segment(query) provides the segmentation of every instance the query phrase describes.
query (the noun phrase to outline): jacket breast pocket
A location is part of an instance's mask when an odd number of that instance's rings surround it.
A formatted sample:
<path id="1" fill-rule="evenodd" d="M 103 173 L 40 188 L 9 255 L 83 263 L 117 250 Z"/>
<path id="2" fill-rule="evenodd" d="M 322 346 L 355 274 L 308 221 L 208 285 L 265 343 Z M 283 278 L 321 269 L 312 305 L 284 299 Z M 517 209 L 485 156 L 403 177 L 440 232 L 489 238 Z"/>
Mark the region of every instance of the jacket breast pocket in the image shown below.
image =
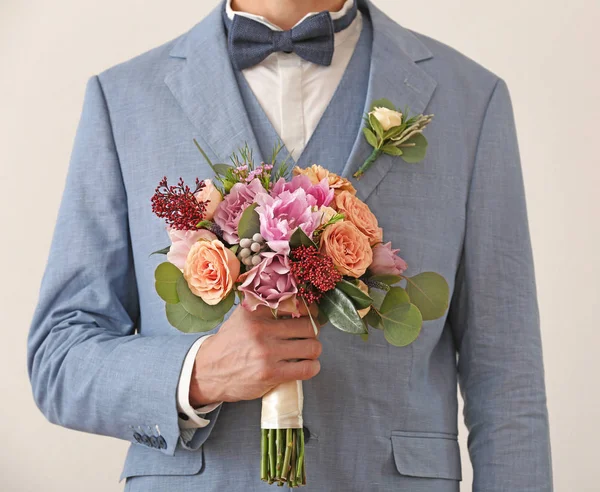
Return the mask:
<path id="1" fill-rule="evenodd" d="M 460 450 L 456 435 L 433 432 L 420 432 L 392 431 L 391 438 L 394 461 L 398 472 L 402 475 L 413 477 L 432 478 L 462 481 Z"/>
<path id="2" fill-rule="evenodd" d="M 196 451 L 190 451 L 182 449 L 177 449 L 173 456 L 169 456 L 157 450 L 148 448 L 134 443 L 129 448 L 121 475 L 119 481 L 130 477 L 152 475 L 193 475 L 199 473 L 203 466 L 203 451 L 200 449 Z"/>

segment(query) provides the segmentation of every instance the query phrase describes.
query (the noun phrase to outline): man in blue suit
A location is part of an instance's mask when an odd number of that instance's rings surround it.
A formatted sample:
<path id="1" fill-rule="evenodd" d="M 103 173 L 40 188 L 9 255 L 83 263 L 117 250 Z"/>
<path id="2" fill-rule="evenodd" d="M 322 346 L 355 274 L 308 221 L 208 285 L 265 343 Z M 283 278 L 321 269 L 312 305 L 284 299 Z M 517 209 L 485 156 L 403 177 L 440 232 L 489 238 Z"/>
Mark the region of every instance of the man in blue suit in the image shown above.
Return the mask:
<path id="1" fill-rule="evenodd" d="M 49 421 L 70 428 L 131 441 L 122 475 L 128 491 L 168 491 L 267 490 L 258 477 L 260 396 L 279 382 L 303 379 L 308 490 L 457 492 L 462 475 L 457 435 L 457 383 L 464 397 L 475 492 L 547 492 L 552 490 L 551 460 L 536 286 L 520 158 L 509 91 L 503 79 L 447 45 L 395 23 L 367 0 L 227 0 L 183 35 L 89 78 L 54 236 L 28 341 L 28 369 L 36 402 Z M 411 274 L 437 270 L 448 280 L 452 296 L 447 316 L 425 324 L 417 341 L 404 349 L 388 345 L 380 331 L 371 334 L 368 343 L 324 325 L 317 340 L 306 320 L 277 321 L 235 309 L 222 325 L 208 333 L 180 334 L 166 322 L 164 304 L 154 291 L 154 270 L 160 259 L 149 254 L 168 243 L 165 227 L 152 214 L 149 200 L 162 176 L 190 181 L 212 175 L 192 143 L 194 137 L 217 163 L 247 141 L 259 163 L 279 137 L 301 168 L 317 163 L 352 180 L 358 195 L 377 215 L 386 240 L 401 248 Z M 436 119 L 427 127 L 428 154 L 420 164 L 410 164 L 384 154 L 358 182 L 351 177 L 371 151 L 362 134 L 362 116 L 372 100 L 384 97 L 414 113 L 434 113 Z"/>

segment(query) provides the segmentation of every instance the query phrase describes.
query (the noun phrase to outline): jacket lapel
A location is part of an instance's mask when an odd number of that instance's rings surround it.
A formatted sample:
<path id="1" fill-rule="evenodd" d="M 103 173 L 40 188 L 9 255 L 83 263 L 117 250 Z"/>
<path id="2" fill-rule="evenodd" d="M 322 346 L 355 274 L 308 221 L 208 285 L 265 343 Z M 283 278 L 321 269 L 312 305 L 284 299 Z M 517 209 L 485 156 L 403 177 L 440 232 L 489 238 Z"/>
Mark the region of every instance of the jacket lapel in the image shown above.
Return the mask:
<path id="1" fill-rule="evenodd" d="M 198 139 L 200 143 L 217 156 L 218 162 L 227 162 L 230 155 L 246 142 L 253 151 L 255 163 L 260 163 L 263 159 L 243 103 L 227 49 L 227 36 L 222 18 L 222 2 L 217 7 L 176 42 L 170 52 L 170 56 L 181 59 L 176 68 L 167 74 L 164 80 L 187 116 L 199 132 Z"/>
<path id="2" fill-rule="evenodd" d="M 409 107 L 411 115 L 423 113 L 433 94 L 437 84 L 436 80 L 418 66 L 417 62 L 429 59 L 433 56 L 429 49 L 411 32 L 393 21 L 368 0 L 359 0 L 368 10 L 373 26 L 373 40 L 369 80 L 364 109 L 365 114 L 369 110 L 371 102 L 376 99 L 387 98 L 399 108 Z M 361 200 L 365 201 L 393 165 L 408 165 L 398 157 L 382 155 L 363 176 L 359 181 L 351 176 L 364 162 L 372 150 L 362 133 L 363 124 L 355 141 L 342 175 L 351 180 L 357 191 L 357 195 Z"/>

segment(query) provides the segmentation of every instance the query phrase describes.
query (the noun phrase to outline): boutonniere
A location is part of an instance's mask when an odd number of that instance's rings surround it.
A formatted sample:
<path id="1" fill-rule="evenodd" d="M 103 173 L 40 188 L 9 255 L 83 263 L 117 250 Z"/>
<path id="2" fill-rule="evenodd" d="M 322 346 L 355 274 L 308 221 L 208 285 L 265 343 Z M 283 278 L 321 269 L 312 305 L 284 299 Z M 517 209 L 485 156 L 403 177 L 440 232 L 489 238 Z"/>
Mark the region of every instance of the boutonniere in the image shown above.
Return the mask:
<path id="1" fill-rule="evenodd" d="M 373 102 L 370 110 L 364 117 L 366 125 L 363 130 L 366 139 L 373 148 L 372 152 L 364 163 L 353 176 L 358 179 L 366 172 L 381 154 L 385 154 L 401 157 L 405 162 L 412 163 L 420 162 L 425 157 L 428 143 L 423 133 L 424 128 L 428 125 L 433 118 L 433 114 L 425 115 L 421 114 L 408 117 L 409 108 L 407 106 L 402 113 L 387 99 L 380 99 Z"/>

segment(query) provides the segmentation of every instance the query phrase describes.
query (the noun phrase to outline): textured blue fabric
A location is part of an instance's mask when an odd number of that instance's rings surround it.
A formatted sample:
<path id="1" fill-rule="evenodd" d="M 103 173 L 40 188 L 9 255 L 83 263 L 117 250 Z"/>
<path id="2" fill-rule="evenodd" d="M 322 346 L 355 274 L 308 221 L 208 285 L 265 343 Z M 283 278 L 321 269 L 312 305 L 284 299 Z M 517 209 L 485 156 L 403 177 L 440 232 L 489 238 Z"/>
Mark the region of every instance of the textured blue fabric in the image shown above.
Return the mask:
<path id="1" fill-rule="evenodd" d="M 306 448 L 308 491 L 367 491 L 458 492 L 461 475 L 457 435 L 457 382 L 463 393 L 475 492 L 547 492 L 552 490 L 551 461 L 536 285 L 521 166 L 509 89 L 501 77 L 440 42 L 396 24 L 369 2 L 361 0 L 358 7 L 372 22 L 373 34 L 366 100 L 355 102 L 365 111 L 370 100 L 385 97 L 414 111 L 436 114 L 426 131 L 429 142 L 427 157 L 417 165 L 383 155 L 360 181 L 353 180 L 358 194 L 378 217 L 386 235 L 409 265 L 408 275 L 427 270 L 439 271 L 448 281 L 452 296 L 448 316 L 426 323 L 417 341 L 406 348 L 390 347 L 379 330 L 372 333 L 367 344 L 326 324 L 319 335 L 323 345 L 320 375 L 305 383 L 304 421 L 312 434 Z M 196 432 L 189 451 L 178 445 L 176 386 L 185 353 L 199 335 L 182 335 L 167 323 L 163 302 L 154 291 L 154 268 L 164 259 L 149 253 L 169 243 L 163 222 L 151 214 L 149 199 L 162 176 L 189 181 L 212 174 L 191 140 L 196 137 L 214 162 L 223 162 L 243 142 L 259 148 L 229 58 L 220 5 L 214 12 L 177 38 L 89 78 L 55 231 L 28 342 L 28 365 L 35 401 L 50 421 L 72 428 L 131 441 L 122 474 L 128 491 L 249 491 L 268 490 L 258 479 L 260 400 L 224 404 L 210 416 L 211 425 Z M 341 173 L 349 178 L 371 151 L 363 136 L 358 131 Z M 318 127 L 322 149 L 312 149 L 318 157 L 336 151 L 336 137 L 345 120 Z M 139 425 L 148 436 L 157 425 L 168 446 L 158 450 L 137 443 L 132 435 Z"/>
<path id="2" fill-rule="evenodd" d="M 235 66 L 241 70 L 257 64 L 272 53 L 280 51 L 289 53 L 293 52 L 311 62 L 326 66 L 330 65 L 334 50 L 334 33 L 346 28 L 356 18 L 357 8 L 356 1 L 350 10 L 339 19 L 332 20 L 330 13 L 325 11 L 309 17 L 296 26 L 288 30 L 276 31 L 261 23 L 247 17 L 235 15 L 232 21 L 227 15 L 224 6 L 222 10 L 224 23 L 228 32 L 228 43 L 230 56 Z"/>
<path id="3" fill-rule="evenodd" d="M 297 161 L 290 156 L 288 164 L 307 167 L 314 163 L 319 163 L 335 173 L 341 174 L 360 129 L 369 78 L 370 57 L 372 41 L 372 29 L 370 18 L 363 20 L 363 28 L 353 54 L 335 92 L 317 126 Z M 236 69 L 236 77 L 241 96 L 260 150 L 263 156 L 270 156 L 275 142 L 279 141 L 279 137 L 242 73 Z M 342 126 L 339 121 L 345 121 Z M 290 152 L 294 149 L 286 149 Z"/>

